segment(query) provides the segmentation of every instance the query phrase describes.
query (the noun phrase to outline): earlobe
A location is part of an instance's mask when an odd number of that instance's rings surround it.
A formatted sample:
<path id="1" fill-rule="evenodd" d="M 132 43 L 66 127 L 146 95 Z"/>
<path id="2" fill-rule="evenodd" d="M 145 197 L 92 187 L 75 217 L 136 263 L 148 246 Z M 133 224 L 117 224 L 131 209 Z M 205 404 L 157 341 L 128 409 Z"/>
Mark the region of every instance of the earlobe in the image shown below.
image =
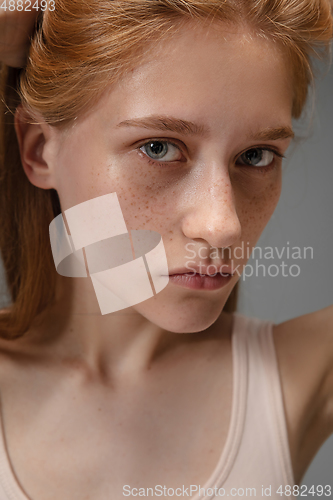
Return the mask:
<path id="1" fill-rule="evenodd" d="M 19 105 L 15 113 L 15 118 L 14 123 L 19 146 L 22 165 L 26 175 L 31 183 L 37 187 L 44 189 L 49 189 L 54 187 L 53 182 L 52 170 L 45 158 L 45 147 L 49 137 L 49 125 L 43 119 L 36 121 L 22 105 Z"/>

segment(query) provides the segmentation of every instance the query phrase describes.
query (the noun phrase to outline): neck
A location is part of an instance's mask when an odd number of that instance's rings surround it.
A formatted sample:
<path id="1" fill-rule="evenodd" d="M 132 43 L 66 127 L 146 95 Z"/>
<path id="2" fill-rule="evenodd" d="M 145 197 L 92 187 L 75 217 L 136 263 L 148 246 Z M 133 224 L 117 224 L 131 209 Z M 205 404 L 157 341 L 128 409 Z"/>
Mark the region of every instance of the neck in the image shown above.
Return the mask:
<path id="1" fill-rule="evenodd" d="M 88 367 L 89 371 L 104 377 L 111 378 L 127 375 L 132 377 L 147 370 L 165 354 L 178 346 L 211 338 L 218 331 L 219 336 L 230 329 L 230 323 L 225 313 L 220 316 L 218 329 L 214 325 L 203 332 L 184 334 L 169 332 L 152 323 L 133 308 L 128 308 L 117 312 L 102 316 L 100 312 L 90 280 L 84 280 L 59 277 L 57 285 L 56 298 L 53 304 L 41 314 L 33 328 L 23 339 L 23 343 L 33 343 L 38 350 L 42 349 L 41 354 L 45 357 L 45 348 L 52 358 L 63 361 L 73 360 Z"/>

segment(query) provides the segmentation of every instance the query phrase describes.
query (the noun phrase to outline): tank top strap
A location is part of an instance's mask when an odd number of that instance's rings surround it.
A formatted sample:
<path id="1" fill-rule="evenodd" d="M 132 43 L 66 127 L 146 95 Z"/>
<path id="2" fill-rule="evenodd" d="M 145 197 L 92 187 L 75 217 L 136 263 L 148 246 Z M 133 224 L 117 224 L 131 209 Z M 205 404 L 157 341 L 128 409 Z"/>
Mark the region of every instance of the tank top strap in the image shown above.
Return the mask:
<path id="1" fill-rule="evenodd" d="M 273 334 L 273 322 L 265 321 L 258 329 L 258 341 L 262 354 L 262 359 L 267 379 L 269 389 L 268 394 L 271 402 L 272 416 L 275 425 L 277 438 L 278 447 L 277 447 L 280 457 L 281 464 L 286 484 L 295 485 L 289 446 L 287 426 L 280 374 L 277 358 Z"/>
<path id="2" fill-rule="evenodd" d="M 245 344 L 248 357 L 248 393 L 246 418 L 248 425 L 252 427 L 252 432 L 258 435 L 267 436 L 267 450 L 262 444 L 262 456 L 265 457 L 265 451 L 274 455 L 275 462 L 272 468 L 276 477 L 280 476 L 281 482 L 288 485 L 295 485 L 290 454 L 286 418 L 280 376 L 273 335 L 273 322 L 256 318 L 249 318 L 237 313 L 238 321 L 242 326 L 234 332 L 238 337 L 238 342 Z"/>

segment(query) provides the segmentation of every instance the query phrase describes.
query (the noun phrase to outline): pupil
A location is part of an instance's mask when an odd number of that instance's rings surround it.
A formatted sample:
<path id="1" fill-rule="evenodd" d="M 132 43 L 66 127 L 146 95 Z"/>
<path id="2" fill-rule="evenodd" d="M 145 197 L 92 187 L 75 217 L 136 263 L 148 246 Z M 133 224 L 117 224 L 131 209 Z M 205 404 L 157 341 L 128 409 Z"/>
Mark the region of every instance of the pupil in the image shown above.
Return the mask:
<path id="1" fill-rule="evenodd" d="M 246 158 L 249 163 L 259 164 L 262 159 L 263 152 L 261 150 L 255 149 L 253 149 L 246 152 Z"/>
<path id="2" fill-rule="evenodd" d="M 157 156 L 160 155 L 165 152 L 165 144 L 164 144 L 160 142 L 154 142 L 149 144 L 151 145 L 149 146 L 152 153 Z"/>

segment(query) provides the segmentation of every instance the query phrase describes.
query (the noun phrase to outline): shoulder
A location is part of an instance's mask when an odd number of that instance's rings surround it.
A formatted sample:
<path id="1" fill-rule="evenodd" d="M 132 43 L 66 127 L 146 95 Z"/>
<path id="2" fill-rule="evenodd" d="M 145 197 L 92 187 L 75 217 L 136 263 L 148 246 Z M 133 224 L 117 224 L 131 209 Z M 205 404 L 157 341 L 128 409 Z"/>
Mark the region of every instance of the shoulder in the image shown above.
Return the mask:
<path id="1" fill-rule="evenodd" d="M 319 384 L 319 389 L 329 398 L 333 398 L 333 387 L 330 387 L 331 378 L 333 374 L 333 305 L 324 309 L 292 319 L 277 325 L 273 325 L 273 334 L 277 352 L 281 366 L 291 375 L 295 378 L 303 381 L 302 386 L 312 388 Z M 332 415 L 332 432 L 333 430 L 333 413 Z"/>
<path id="2" fill-rule="evenodd" d="M 300 469 L 306 469 L 321 445 L 333 432 L 333 305 L 326 308 L 273 326 L 273 335 L 281 379 L 281 383 L 285 406 L 291 452 L 296 460 L 297 452 L 304 462 Z"/>

